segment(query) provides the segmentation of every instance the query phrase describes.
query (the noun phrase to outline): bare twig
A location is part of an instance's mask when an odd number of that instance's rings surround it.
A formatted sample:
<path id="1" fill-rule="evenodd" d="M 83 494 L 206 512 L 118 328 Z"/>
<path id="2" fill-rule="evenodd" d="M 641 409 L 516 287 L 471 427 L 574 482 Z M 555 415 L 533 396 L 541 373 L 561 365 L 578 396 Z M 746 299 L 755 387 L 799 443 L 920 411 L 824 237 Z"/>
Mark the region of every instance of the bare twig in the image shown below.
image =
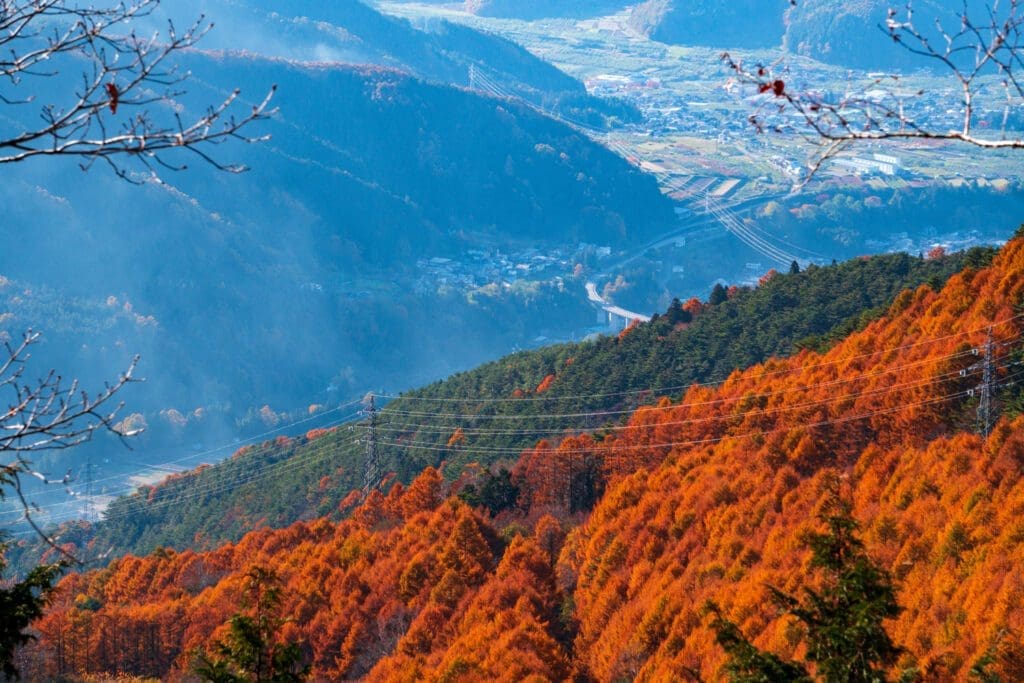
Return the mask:
<path id="1" fill-rule="evenodd" d="M 24 374 L 30 356 L 29 349 L 40 340 L 39 332 L 27 331 L 17 345 L 5 344 L 6 358 L 0 361 L 0 407 L 0 452 L 8 456 L 8 462 L 0 464 L 0 485 L 11 486 L 23 509 L 23 519 L 53 548 L 70 559 L 75 560 L 40 528 L 33 516 L 33 508 L 23 489 L 22 477 L 29 475 L 37 477 L 46 483 L 68 483 L 70 475 L 52 482 L 44 475 L 33 470 L 30 458 L 33 453 L 74 447 L 87 441 L 99 430 L 108 431 L 123 440 L 136 434 L 138 430 L 126 433 L 116 429 L 115 422 L 123 402 L 114 403 L 116 394 L 128 384 L 138 380 L 133 376 L 139 357 L 133 359 L 124 373 L 112 384 L 106 384 L 102 390 L 93 395 L 79 389 L 77 381 L 66 383 L 53 371 L 37 381 L 26 381 Z"/>
<path id="2" fill-rule="evenodd" d="M 1024 139 L 1019 132 L 1007 130 L 1010 109 L 1024 104 L 1024 81 L 1020 78 L 1024 65 L 1024 0 L 994 0 L 980 16 L 971 16 L 965 0 L 956 13 L 958 24 L 952 30 L 936 18 L 934 35 L 924 32 L 916 24 L 912 1 L 900 9 L 890 8 L 884 25 L 880 27 L 896 44 L 946 73 L 956 84 L 962 113 L 957 127 L 943 130 L 907 115 L 907 107 L 927 95 L 922 91 L 900 93 L 895 89 L 902 79 L 897 74 L 873 77 L 867 88 L 853 89 L 833 101 L 818 93 L 793 89 L 776 65 L 747 65 L 725 52 L 722 61 L 733 71 L 741 85 L 760 98 L 760 104 L 750 120 L 757 131 L 801 132 L 818 146 L 810 162 L 810 176 L 851 142 L 918 139 L 959 142 L 989 149 L 1024 149 Z M 1001 129 L 979 134 L 978 97 L 987 85 L 986 81 L 996 81 L 1005 101 Z M 794 120 L 803 125 L 802 132 L 793 125 Z"/>
<path id="3" fill-rule="evenodd" d="M 40 99 L 41 79 L 60 78 L 60 86 L 68 85 L 69 92 L 63 102 L 45 102 L 40 109 L 38 123 L 25 126 L 24 130 L 0 133 L 0 163 L 14 163 L 41 156 L 72 156 L 81 158 L 84 169 L 103 158 L 122 178 L 131 179 L 124 162 L 132 158 L 148 168 L 183 169 L 186 165 L 163 157 L 184 149 L 221 170 L 238 173 L 245 167 L 217 161 L 205 148 L 231 139 L 254 143 L 266 137 L 246 134 L 250 124 L 270 117 L 273 87 L 258 104 L 247 109 L 238 105 L 236 91 L 189 122 L 167 110 L 163 119 L 155 115 L 152 105 L 174 102 L 188 76 L 170 63 L 173 56 L 191 48 L 213 27 L 201 17 L 180 34 L 170 22 L 165 35 L 139 36 L 131 27 L 134 21 L 152 14 L 161 0 L 107 0 L 108 6 L 97 8 L 70 0 L 0 0 L 0 103 L 26 105 Z M 77 87 L 63 76 L 67 73 L 81 73 Z"/>

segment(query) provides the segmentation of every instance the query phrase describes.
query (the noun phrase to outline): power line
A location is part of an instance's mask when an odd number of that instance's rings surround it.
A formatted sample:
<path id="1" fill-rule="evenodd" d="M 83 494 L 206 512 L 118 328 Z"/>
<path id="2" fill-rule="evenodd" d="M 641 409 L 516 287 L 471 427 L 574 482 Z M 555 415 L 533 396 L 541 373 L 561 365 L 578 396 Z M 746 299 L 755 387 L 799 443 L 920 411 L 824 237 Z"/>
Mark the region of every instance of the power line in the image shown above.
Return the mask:
<path id="1" fill-rule="evenodd" d="M 187 494 L 148 505 L 146 511 L 201 498 L 257 480 L 272 473 L 277 474 L 293 470 L 306 463 L 308 456 L 280 461 L 235 479 L 209 487 L 195 489 Z M 785 429 L 792 429 L 792 424 L 767 430 L 761 430 L 709 438 L 661 443 L 653 443 L 598 445 L 583 449 L 568 449 L 552 447 L 552 451 L 579 453 L 599 451 L 619 451 L 639 447 L 675 447 L 713 443 L 728 439 L 770 434 Z M 808 427 L 818 427 L 865 419 L 879 415 L 889 414 L 903 409 L 930 405 L 968 396 L 968 390 L 883 409 L 868 411 L 857 415 L 834 418 L 799 426 Z M 400 441 L 390 441 L 378 438 L 378 442 L 383 441 L 400 448 L 418 447 L 428 450 L 446 451 L 451 450 L 435 443 Z M 475 452 L 505 453 L 518 454 L 525 449 L 515 448 L 490 447 L 471 449 Z M 636 431 L 652 430 L 664 424 L 637 426 Z M 359 442 L 357 438 L 353 437 L 341 445 Z M 114 519 L 127 515 L 117 515 L 109 519 Z M 1016 375 L 1024 375 L 1023 370 Z"/>
<path id="2" fill-rule="evenodd" d="M 657 423 L 662 427 L 739 420 L 754 416 L 759 417 L 825 406 L 839 402 L 909 390 L 940 383 L 961 376 L 961 371 L 955 370 L 933 377 L 851 393 L 803 403 L 719 414 L 713 416 Z M 480 429 L 468 427 L 458 427 L 466 436 L 486 436 L 552 434 L 574 430 L 573 424 L 560 427 L 545 427 L 529 429 Z M 377 430 L 399 434 L 414 432 L 446 434 L 453 430 L 449 427 L 408 423 L 386 423 Z M 637 425 L 627 424 L 601 427 L 602 432 L 626 431 L 635 429 Z M 691 404 L 684 403 L 668 406 L 663 409 L 677 411 L 711 404 L 698 402 Z M 735 402 L 755 400 L 764 395 L 749 394 L 727 400 Z M 647 407 L 633 412 L 661 410 L 661 407 Z M 797 390 L 811 390 L 814 385 Z M 578 429 L 586 429 L 587 425 L 581 425 Z M 545 416 L 534 416 L 541 420 Z M 404 427 L 408 429 L 395 429 Z"/>
<path id="3" fill-rule="evenodd" d="M 171 471 L 178 471 L 177 466 L 230 449 L 236 450 L 247 445 L 251 445 L 273 435 L 313 421 L 318 421 L 331 414 L 343 411 L 347 408 L 359 404 L 363 399 L 356 399 L 319 413 L 278 426 L 255 435 L 173 460 L 152 464 L 137 464 L 137 468 L 134 472 L 94 479 L 94 485 L 114 481 L 120 481 L 133 476 L 138 476 L 153 469 L 167 469 Z"/>
<path id="4" fill-rule="evenodd" d="M 205 497 L 255 481 L 272 472 L 277 473 L 293 470 L 305 464 L 306 460 L 300 456 L 272 464 L 253 472 L 216 485 L 194 489 L 184 496 L 179 496 L 147 506 L 147 511 Z M 715 443 L 731 438 L 736 439 L 773 433 L 793 426 L 779 426 L 772 429 L 747 432 L 742 434 L 727 434 L 716 437 L 663 443 L 620 444 L 614 441 L 609 445 L 598 445 L 593 447 L 573 449 L 557 448 L 562 454 L 623 451 L 633 448 L 670 448 Z M 804 425 L 811 428 L 845 423 L 869 418 L 910 408 L 936 404 L 971 395 L 973 390 L 967 390 L 884 409 L 868 411 L 857 415 L 834 418 Z M 895 387 L 887 387 L 859 393 L 853 396 L 875 395 L 894 390 L 936 383 L 954 375 L 962 375 L 962 371 L 953 371 L 923 381 L 906 383 Z M 404 441 L 385 441 L 400 449 L 419 448 L 426 450 L 445 451 L 450 450 L 433 443 Z M 477 452 L 516 454 L 522 452 L 521 448 L 492 448 L 473 448 Z M 850 398 L 846 397 L 832 397 L 824 401 L 807 403 L 787 409 L 792 410 L 813 407 Z M 667 422 L 651 425 L 630 425 L 634 434 L 670 425 Z M 691 422 L 707 422 L 739 418 L 742 414 L 732 414 L 700 419 Z M 1017 378 L 1024 375 L 1024 371 L 1019 371 L 1006 378 L 1007 383 L 1014 383 Z M 993 378 L 998 368 L 992 356 L 988 375 Z M 376 447 L 378 440 L 375 421 L 370 420 L 374 433 L 371 443 Z M 774 411 L 749 411 L 748 414 L 759 413 L 766 416 L 769 412 L 782 412 L 787 408 L 781 408 Z M 377 412 L 372 399 L 367 413 L 372 415 Z M 991 351 L 995 345 L 988 336 L 985 345 Z M 108 517 L 113 520 L 130 514 L 130 510 L 125 514 Z M 1008 363 L 1004 367 L 1016 366 L 1020 363 Z M 339 444 L 351 443 L 354 439 Z"/>
<path id="5" fill-rule="evenodd" d="M 908 391 L 931 385 L 939 384 L 963 375 L 963 370 L 952 370 L 926 379 L 886 386 L 799 404 L 779 406 L 772 408 L 759 408 L 741 412 L 732 412 L 709 416 L 658 422 L 659 427 L 708 424 L 725 421 L 742 421 L 749 417 L 765 417 L 784 413 L 823 407 L 831 404 L 850 401 L 860 398 L 884 395 L 902 391 Z M 555 434 L 594 428 L 586 425 L 566 425 L 555 428 L 493 430 L 458 427 L 466 436 L 537 435 L 545 433 Z M 425 433 L 448 434 L 452 428 L 419 424 L 392 424 L 385 427 L 406 427 L 406 429 L 385 428 L 384 431 L 394 434 Z M 642 428 L 642 424 L 629 423 L 622 425 L 600 427 L 601 433 L 630 432 Z M 702 404 L 677 404 L 666 408 L 678 411 L 703 405 Z M 756 397 L 756 395 L 748 394 L 736 400 Z M 972 395 L 973 390 L 967 390 L 967 396 Z M 1015 364 L 1009 364 L 1002 369 Z"/>
<path id="6" fill-rule="evenodd" d="M 966 356 L 973 355 L 970 349 L 949 354 L 935 358 L 931 357 L 897 366 L 859 375 L 849 376 L 811 384 L 791 386 L 780 390 L 733 397 L 720 398 L 687 404 L 693 406 L 710 406 L 747 400 L 767 398 L 820 388 L 838 386 L 858 381 L 880 377 L 911 368 Z M 633 414 L 638 408 L 589 411 L 557 414 L 549 413 L 522 414 L 512 413 L 484 414 L 446 413 L 406 410 L 389 407 L 384 413 L 389 416 L 394 415 L 422 418 L 458 419 L 468 417 L 473 420 L 512 421 L 535 417 L 539 419 L 582 418 L 609 417 Z M 678 405 L 656 406 L 642 406 L 646 411 L 673 410 Z M 761 380 L 763 376 L 754 374 L 753 379 Z"/>
<path id="7" fill-rule="evenodd" d="M 377 413 L 374 394 L 370 393 L 368 397 L 368 404 L 365 412 L 368 424 L 366 443 L 366 453 L 364 465 L 363 492 L 364 497 L 369 496 L 370 491 L 376 487 L 379 479 L 380 465 L 377 447 Z"/>
<path id="8" fill-rule="evenodd" d="M 797 425 L 787 425 L 769 429 L 690 440 L 658 443 L 635 443 L 603 445 L 599 443 L 587 448 L 567 448 L 560 446 L 552 446 L 547 450 L 564 454 L 583 454 L 588 453 L 626 451 L 639 448 L 673 448 L 685 446 L 696 446 L 716 443 L 729 439 L 738 439 L 768 435 L 797 427 L 806 428 L 815 428 L 852 422 L 889 414 L 912 408 L 938 404 L 969 396 L 969 391 L 959 391 L 954 393 L 915 402 L 848 416 Z M 413 447 L 425 450 L 447 452 L 451 449 L 432 442 L 396 441 L 389 442 L 390 445 L 401 448 Z M 512 455 L 517 455 L 526 449 L 518 448 L 492 447 L 478 447 L 469 449 L 473 452 Z M 657 428 L 657 424 L 646 426 L 650 429 Z"/>
<path id="9" fill-rule="evenodd" d="M 165 500 L 157 500 L 147 505 L 144 511 L 149 512 L 182 503 L 206 498 L 259 481 L 272 474 L 280 475 L 300 469 L 315 459 L 316 452 L 284 459 L 241 473 L 237 476 L 224 481 L 193 487 L 186 494 L 173 496 Z M 105 514 L 102 520 L 106 521 L 131 516 L 132 510 L 123 514 L 117 515 Z M 340 442 L 340 447 L 358 442 L 354 434 L 346 440 Z M 157 489 L 158 496 L 168 489 Z"/>
<path id="10" fill-rule="evenodd" d="M 154 488 L 157 499 L 147 502 L 142 512 L 147 513 L 203 499 L 256 482 L 271 474 L 280 475 L 300 469 L 314 459 L 317 453 L 311 452 L 306 454 L 284 459 L 245 471 L 239 472 L 224 481 L 214 480 L 191 487 L 187 493 L 176 495 L 166 499 L 160 499 L 159 496 L 169 490 L 166 486 Z M 110 511 L 103 512 L 100 522 L 108 522 L 133 516 L 137 511 L 129 509 L 113 515 Z M 353 435 L 339 443 L 339 447 L 357 442 L 357 436 Z M 34 535 L 32 531 L 14 533 L 13 536 L 26 535 Z M 140 495 L 139 489 L 128 492 L 132 495 Z M 44 510 L 54 506 L 42 506 L 39 510 Z"/>
<path id="11" fill-rule="evenodd" d="M 92 457 L 91 450 L 87 450 L 86 475 L 86 506 L 84 514 L 86 521 L 90 522 L 94 522 L 93 489 L 94 482 L 93 478 L 94 474 L 92 464 Z"/>
<path id="12" fill-rule="evenodd" d="M 481 405 L 507 403 L 547 402 L 617 397 L 644 394 L 666 394 L 670 392 L 687 390 L 695 387 L 715 387 L 721 385 L 725 379 L 663 387 L 651 387 L 604 393 L 545 396 L 526 396 L 518 398 L 506 397 L 489 397 L 469 398 L 420 396 L 407 394 L 375 394 L 379 398 L 405 402 L 468 403 Z M 805 372 L 844 363 L 849 363 L 882 354 L 886 355 L 922 346 L 951 340 L 1015 322 L 1024 318 L 1022 313 L 985 326 L 921 340 L 897 346 L 877 349 L 859 354 L 815 363 L 809 363 L 758 373 L 758 379 Z M 949 357 L 961 354 L 956 352 Z"/>
<path id="13" fill-rule="evenodd" d="M 131 486 L 106 494 L 115 497 L 120 497 L 130 495 L 138 492 L 141 487 L 135 486 Z M 360 413 L 352 413 L 344 416 L 333 422 L 325 424 L 325 428 L 329 428 L 343 424 L 355 417 Z M 33 507 L 34 511 L 41 512 L 66 506 L 67 501 L 61 501 L 63 502 Z M 18 522 L 0 524 L 0 526 L 10 526 Z M 122 479 L 122 477 L 108 477 L 106 480 Z M 250 472 L 259 474 L 259 468 Z M 89 506 L 91 498 L 86 502 Z M 279 464 L 274 462 L 271 466 Z M 104 480 L 95 480 L 99 482 Z M 323 416 L 319 414 L 317 417 Z M 358 404 L 358 401 L 353 402 Z M 158 483 L 157 487 L 161 486 Z M 292 462 L 290 460 L 285 462 Z"/>
<path id="14" fill-rule="evenodd" d="M 943 355 L 938 358 L 928 358 L 860 375 L 776 391 L 745 395 L 689 404 L 646 408 L 650 410 L 690 408 L 705 405 L 720 405 L 745 400 L 756 400 L 789 393 L 839 385 L 860 380 L 867 380 L 919 365 L 957 358 L 967 354 L 977 354 L 976 349 Z M 849 394 L 843 397 L 834 397 L 821 401 L 767 410 L 758 409 L 730 415 L 724 415 L 682 421 L 678 424 L 710 423 L 728 419 L 741 419 L 750 415 L 764 416 L 772 414 L 816 407 L 838 401 L 924 385 L 941 382 L 955 374 L 963 376 L 965 371 L 958 370 L 925 380 Z M 503 418 L 521 420 L 527 419 L 548 420 L 573 417 L 589 418 L 631 413 L 636 410 L 620 411 L 599 411 L 572 413 L 557 415 L 547 414 L 502 416 L 492 415 L 474 415 L 404 411 L 386 409 L 384 415 L 406 415 L 430 418 L 454 418 L 471 420 Z M 757 379 L 817 367 L 826 367 L 842 362 L 848 363 L 859 358 L 869 357 L 917 347 L 970 334 L 977 330 L 966 330 L 960 332 L 866 353 L 857 356 L 753 375 Z M 370 438 L 365 441 L 368 447 L 363 489 L 368 491 L 367 484 L 376 485 L 380 471 L 378 445 L 380 441 L 378 434 L 378 411 L 371 393 L 370 407 L 365 413 L 370 417 L 369 428 Z M 982 388 L 987 387 L 990 399 L 995 391 L 997 365 L 994 358 L 995 343 L 992 338 L 992 327 L 1007 324 L 1021 318 L 1021 314 L 988 326 L 985 347 L 985 362 L 982 366 L 983 373 Z M 525 436 L 543 431 L 539 429 L 486 430 L 468 428 L 463 431 L 470 434 L 490 435 L 513 434 Z M 220 485 L 220 489 L 200 489 L 194 494 L 200 496 L 242 485 L 261 476 L 262 470 L 257 470 L 251 477 L 235 479 Z M 397 440 L 385 442 L 400 448 L 417 448 L 441 450 L 436 443 Z M 421 424 L 406 424 L 389 422 L 385 426 L 390 433 L 401 433 L 393 427 L 406 426 L 416 430 L 442 432 L 437 427 Z M 652 390 L 634 390 L 629 392 L 555 397 L 560 400 L 634 394 Z M 476 404 L 493 400 L 465 399 L 433 399 L 426 397 L 395 397 L 410 400 L 424 400 L 470 402 Z M 318 415 L 270 430 L 250 439 L 257 439 L 322 416 Z M 559 428 L 545 427 L 546 430 L 563 432 L 581 428 L 575 425 L 568 425 Z M 607 428 L 613 431 L 641 429 L 637 424 Z M 474 449 L 512 453 L 521 451 L 519 447 L 502 449 Z M 293 458 L 283 462 L 292 463 L 297 467 L 303 463 L 297 459 Z M 334 412 L 357 402 L 353 401 L 327 412 Z M 982 422 L 991 426 L 992 418 L 990 412 L 988 418 Z M 194 455 L 171 463 L 179 462 L 198 457 Z M 350 415 L 340 419 L 339 424 L 354 416 Z M 1005 379 L 1009 383 L 1015 379 L 1015 375 Z M 66 506 L 66 502 L 46 507 Z M 1004 346 L 1013 342 L 1006 341 L 999 344 Z M 974 390 L 969 390 L 966 395 L 972 395 Z M 496 402 L 505 399 L 492 399 Z M 518 401 L 523 399 L 508 399 Z"/>

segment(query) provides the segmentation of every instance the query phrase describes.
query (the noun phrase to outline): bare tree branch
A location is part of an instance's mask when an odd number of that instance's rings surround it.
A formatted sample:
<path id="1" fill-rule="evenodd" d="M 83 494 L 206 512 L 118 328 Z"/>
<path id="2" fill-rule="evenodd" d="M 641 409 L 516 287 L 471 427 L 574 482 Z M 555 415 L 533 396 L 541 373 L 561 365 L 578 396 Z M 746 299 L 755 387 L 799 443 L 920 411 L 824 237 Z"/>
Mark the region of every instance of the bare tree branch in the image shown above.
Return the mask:
<path id="1" fill-rule="evenodd" d="M 133 359 L 124 373 L 112 384 L 106 384 L 102 390 L 92 395 L 80 389 L 76 380 L 66 382 L 52 370 L 43 378 L 33 381 L 25 380 L 25 372 L 30 356 L 29 349 L 40 340 L 39 332 L 27 331 L 16 346 L 5 343 L 6 357 L 0 360 L 0 442 L 0 453 L 6 456 L 7 461 L 0 464 L 0 486 L 10 486 L 21 504 L 24 520 L 52 547 L 70 559 L 74 559 L 43 532 L 33 517 L 33 507 L 23 489 L 23 476 L 33 476 L 46 483 L 67 484 L 70 480 L 70 471 L 62 479 L 53 480 L 33 469 L 30 458 L 33 453 L 71 448 L 91 439 L 94 433 L 101 430 L 111 432 L 122 440 L 135 435 L 141 430 L 125 432 L 118 429 L 116 421 L 122 402 L 115 403 L 115 397 L 127 384 L 139 381 L 133 376 L 139 357 Z"/>
<path id="2" fill-rule="evenodd" d="M 728 53 L 723 53 L 722 60 L 749 94 L 756 95 L 760 102 L 750 121 L 757 131 L 795 132 L 804 135 L 818 147 L 810 162 L 810 178 L 826 162 L 852 142 L 920 139 L 959 142 L 989 149 L 1024 149 L 1022 132 L 1008 130 L 1010 112 L 1024 103 L 1024 0 L 995 0 L 973 16 L 965 0 L 956 12 L 957 26 L 950 28 L 936 17 L 934 33 L 919 28 L 911 1 L 901 9 L 890 8 L 881 29 L 894 43 L 947 74 L 953 81 L 959 94 L 961 115 L 956 128 L 942 129 L 908 115 L 907 109 L 927 95 L 924 91 L 901 92 L 896 89 L 903 77 L 897 74 L 873 77 L 867 87 L 849 89 L 842 97 L 831 101 L 820 93 L 796 90 L 787 81 L 788 72 L 780 72 L 779 64 L 749 67 Z M 978 99 L 982 95 L 990 95 L 992 87 L 999 88 L 1004 105 L 1001 128 L 979 133 Z"/>
<path id="3" fill-rule="evenodd" d="M 28 105 L 39 100 L 43 79 L 57 79 L 71 91 L 61 102 L 43 102 L 37 122 L 0 132 L 0 163 L 14 163 L 41 156 L 69 156 L 81 158 L 84 169 L 102 158 L 123 178 L 130 179 L 124 160 L 134 159 L 152 171 L 156 166 L 178 170 L 187 165 L 164 156 L 184 150 L 224 171 L 239 172 L 245 167 L 217 161 L 206 148 L 228 140 L 255 142 L 266 138 L 245 133 L 250 124 L 270 117 L 273 87 L 257 105 L 247 108 L 240 105 L 237 90 L 221 102 L 212 105 L 193 120 L 184 121 L 173 107 L 160 107 L 159 113 L 153 105 L 173 104 L 188 76 L 172 63 L 174 55 L 190 50 L 213 27 L 201 17 L 180 34 L 170 22 L 164 35 L 139 36 L 132 27 L 137 20 L 152 15 L 160 0 L 106 0 L 110 5 L 98 8 L 71 0 L 0 0 L 0 102 L 10 105 Z M 81 74 L 77 86 L 68 79 L 68 74 Z"/>

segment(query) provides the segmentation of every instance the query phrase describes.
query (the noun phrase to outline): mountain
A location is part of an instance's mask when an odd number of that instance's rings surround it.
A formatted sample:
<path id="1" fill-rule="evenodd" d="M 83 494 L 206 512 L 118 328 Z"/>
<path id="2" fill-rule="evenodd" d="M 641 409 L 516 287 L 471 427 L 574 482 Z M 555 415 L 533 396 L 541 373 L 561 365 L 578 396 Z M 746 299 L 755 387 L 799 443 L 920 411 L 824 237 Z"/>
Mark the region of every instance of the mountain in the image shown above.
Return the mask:
<path id="1" fill-rule="evenodd" d="M 965 266 L 982 267 L 993 253 L 980 249 L 927 261 L 900 254 L 853 260 L 839 265 L 774 276 L 757 289 L 735 289 L 728 300 L 712 306 L 694 301 L 671 307 L 665 315 L 630 329 L 626 335 L 517 353 L 418 389 L 390 402 L 376 417 L 376 440 L 384 470 L 395 472 L 399 481 L 409 482 L 427 466 L 444 467 L 449 479 L 481 466 L 499 473 L 541 438 L 553 443 L 584 428 L 616 428 L 631 411 L 665 396 L 678 396 L 693 383 L 721 382 L 737 369 L 803 348 L 825 348 L 882 314 L 899 292 L 926 284 L 936 289 Z M 337 515 L 349 491 L 360 487 L 368 435 L 365 422 L 310 430 L 303 438 L 280 438 L 244 448 L 222 463 L 178 475 L 113 501 L 97 525 L 69 524 L 59 531 L 62 542 L 72 544 L 84 555 L 104 553 L 106 557 L 153 552 L 157 547 L 205 549 L 239 538 L 256 526 L 282 527 L 297 521 Z M 40 551 L 26 547 L 8 553 L 14 566 L 35 563 Z M 479 487 L 501 483 L 489 474 L 483 474 Z M 336 423 L 347 413 L 335 411 Z"/>
<path id="2" fill-rule="evenodd" d="M 702 45 L 720 48 L 740 48 L 751 49 L 776 47 L 780 45 L 785 28 L 783 19 L 787 4 L 783 2 L 765 2 L 757 0 L 716 1 L 696 3 L 673 0 L 648 0 L 634 7 L 630 20 L 636 29 L 653 39 L 662 42 L 689 45 Z"/>
<path id="3" fill-rule="evenodd" d="M 359 0 L 305 0 L 301 2 L 270 2 L 266 0 L 184 0 L 161 6 L 150 22 L 155 30 L 163 27 L 161 22 L 171 18 L 177 26 L 193 22 L 199 15 L 215 24 L 215 29 L 203 37 L 203 47 L 308 62 L 374 65 L 401 70 L 428 81 L 464 87 L 472 85 L 471 70 L 477 68 L 508 91 L 547 110 L 556 109 L 578 120 L 587 120 L 597 126 L 604 126 L 603 117 L 613 116 L 630 121 L 639 117 L 638 111 L 626 105 L 589 96 L 583 84 L 511 41 L 494 34 L 433 18 L 416 23 L 383 14 Z"/>
<path id="4" fill-rule="evenodd" d="M 296 63 L 247 55 L 190 53 L 181 66 L 196 74 L 190 92 L 177 100 L 188 114 L 240 87 L 246 97 L 258 98 L 277 82 L 279 112 L 258 131 L 272 136 L 265 144 L 225 145 L 213 151 L 219 160 L 244 163 L 252 170 L 240 175 L 221 173 L 195 157 L 174 159 L 191 166 L 187 172 L 132 170 L 139 185 L 124 182 L 97 165 L 84 175 L 72 162 L 6 165 L 0 195 L 9 207 L 0 234 L 18 249 L 1 262 L 4 332 L 15 336 L 28 327 L 49 331 L 33 362 L 80 376 L 86 386 L 96 386 L 123 370 L 133 353 L 142 353 L 140 372 L 148 381 L 124 393 L 131 409 L 157 426 L 171 410 L 192 420 L 173 445 L 177 450 L 238 434 L 239 423 L 262 431 L 283 413 L 340 402 L 371 387 L 408 387 L 463 369 L 544 334 L 559 336 L 592 323 L 582 290 L 570 292 L 549 274 L 476 296 L 438 280 L 422 281 L 421 258 L 462 259 L 468 250 L 562 249 L 568 259 L 583 242 L 615 245 L 642 242 L 675 220 L 670 204 L 651 179 L 602 146 L 524 105 L 420 80 L 388 68 Z M 129 452 L 107 443 L 101 457 L 123 460 Z M 457 357 L 449 349 L 451 334 L 464 341 Z"/>
<path id="5" fill-rule="evenodd" d="M 837 65 L 868 70 L 910 70 L 940 67 L 895 44 L 884 29 L 892 3 L 885 0 L 867 0 L 860 2 L 836 2 L 800 3 L 788 10 L 785 46 L 792 52 Z M 938 47 L 945 44 L 934 25 L 937 20 L 953 35 L 960 30 L 959 14 L 965 6 L 970 17 L 988 16 L 986 6 L 976 0 L 971 0 L 965 5 L 928 0 L 913 5 L 915 25 Z M 897 8 L 900 12 L 896 18 L 902 21 L 906 17 L 903 9 Z"/>
<path id="6" fill-rule="evenodd" d="M 767 49 L 782 46 L 786 51 L 844 67 L 871 70 L 910 70 L 939 66 L 895 44 L 884 29 L 892 3 L 887 0 L 861 0 L 854 2 L 835 0 L 819 0 L 815 2 L 760 2 L 753 0 L 689 3 L 678 0 L 648 0 L 634 7 L 630 20 L 635 28 L 653 39 L 668 43 L 736 49 Z M 937 20 L 952 35 L 960 30 L 960 2 L 955 6 L 934 0 L 927 0 L 913 5 L 915 23 L 918 29 L 936 45 L 945 44 L 935 26 Z M 985 17 L 987 10 L 983 3 L 972 0 L 966 5 L 969 17 Z M 905 17 L 901 9 L 897 19 L 902 21 Z"/>
<path id="7" fill-rule="evenodd" d="M 282 629 L 274 638 L 299 644 L 316 677 L 326 678 L 487 680 L 506 672 L 511 678 L 666 679 L 723 677 L 725 660 L 703 607 L 710 598 L 758 645 L 786 658 L 806 656 L 805 634 L 775 610 L 765 585 L 795 593 L 821 586 L 807 547 L 829 490 L 849 501 L 869 557 L 896 580 L 900 613 L 884 625 L 904 653 L 888 675 L 914 668 L 937 680 L 967 679 L 972 669 L 1010 681 L 1018 677 L 1024 644 L 1013 628 L 1024 615 L 1018 576 L 1024 548 L 1018 513 L 1024 499 L 1024 418 L 1020 417 L 1021 300 L 1024 295 L 1024 238 L 1017 236 L 987 267 L 967 267 L 938 290 L 925 286 L 901 293 L 883 316 L 822 352 L 808 351 L 739 370 L 716 386 L 693 386 L 680 399 L 638 409 L 623 428 L 565 439 L 559 446 L 540 444 L 521 458 L 527 508 L 517 516 L 496 516 L 451 496 L 439 472 L 429 467 L 409 485 L 371 494 L 346 522 L 320 520 L 250 533 L 238 543 L 204 553 L 162 551 L 145 558 L 127 557 L 100 571 L 68 576 L 51 611 L 37 625 L 41 639 L 22 655 L 28 677 L 119 671 L 161 677 L 187 672 L 194 648 L 206 646 L 245 605 L 254 566 L 280 581 Z M 974 433 L 980 356 L 996 374 L 1004 415 L 984 436 Z M 598 476 L 602 485 L 592 510 L 570 511 L 581 477 Z"/>
<path id="8" fill-rule="evenodd" d="M 228 49 L 293 60 L 375 65 L 402 70 L 426 80 L 459 85 L 469 85 L 469 64 L 484 66 L 538 90 L 585 93 L 582 84 L 512 42 L 498 36 L 444 21 L 433 21 L 418 28 L 406 20 L 385 15 L 357 0 L 306 0 L 302 2 L 269 2 L 265 0 L 217 0 L 201 3 L 185 1 L 162 9 L 181 22 L 202 15 L 215 23 L 215 29 L 202 40 L 205 49 Z"/>

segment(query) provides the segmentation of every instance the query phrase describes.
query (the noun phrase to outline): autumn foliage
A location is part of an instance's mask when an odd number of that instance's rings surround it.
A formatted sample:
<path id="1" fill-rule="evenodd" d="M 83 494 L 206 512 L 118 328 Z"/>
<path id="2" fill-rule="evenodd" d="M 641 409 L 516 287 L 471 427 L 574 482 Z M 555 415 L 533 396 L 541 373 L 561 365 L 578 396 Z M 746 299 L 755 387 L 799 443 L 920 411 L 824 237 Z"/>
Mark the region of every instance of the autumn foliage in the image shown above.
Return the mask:
<path id="1" fill-rule="evenodd" d="M 915 665 L 925 680 L 963 680 L 977 666 L 1006 680 L 1024 680 L 1024 418 L 1003 417 L 986 439 L 973 432 L 981 349 L 991 331 L 997 374 L 1006 387 L 1016 378 L 1024 283 L 1024 240 L 1010 242 L 991 267 L 954 276 L 939 293 L 926 286 L 900 295 L 887 315 L 822 353 L 807 352 L 735 372 L 718 386 L 693 386 L 682 398 L 639 409 L 623 426 L 541 443 L 524 453 L 511 473 L 520 495 L 512 518 L 451 498 L 440 473 L 430 468 L 408 486 L 372 493 L 346 522 L 302 522 L 280 531 L 260 530 L 210 553 L 166 552 L 117 560 L 108 569 L 67 577 L 51 611 L 37 625 L 41 638 L 21 663 L 29 677 L 124 671 L 173 679 L 188 671 L 191 653 L 222 629 L 239 604 L 245 573 L 254 565 L 272 569 L 282 582 L 282 613 L 290 618 L 281 637 L 300 643 L 315 679 L 422 680 L 688 680 L 695 672 L 712 681 L 721 676 L 725 657 L 701 607 L 710 600 L 760 648 L 803 662 L 807 647 L 792 620 L 779 617 L 766 593 L 769 585 L 794 595 L 818 581 L 804 538 L 822 531 L 819 514 L 829 488 L 838 480 L 860 526 L 866 552 L 896 579 L 900 615 L 886 623 L 890 637 L 905 652 L 890 674 Z"/>

